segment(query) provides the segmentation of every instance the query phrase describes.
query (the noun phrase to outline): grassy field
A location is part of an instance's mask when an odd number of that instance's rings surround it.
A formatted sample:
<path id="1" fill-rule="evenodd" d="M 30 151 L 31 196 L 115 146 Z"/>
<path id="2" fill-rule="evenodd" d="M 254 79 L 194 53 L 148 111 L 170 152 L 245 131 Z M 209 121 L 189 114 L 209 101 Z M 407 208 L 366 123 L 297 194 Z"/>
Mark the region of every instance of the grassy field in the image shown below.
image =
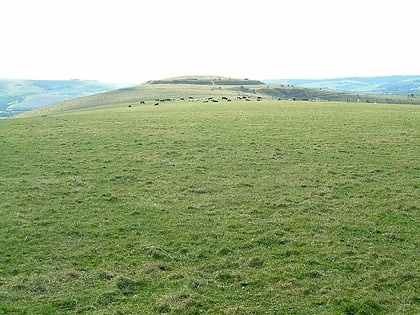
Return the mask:
<path id="1" fill-rule="evenodd" d="M 181 102 L 129 107 L 125 104 L 50 116 L 0 121 L 0 313 L 9 314 L 385 314 L 420 314 L 419 253 L 420 106 L 394 105 L 263 101 L 210 104 Z"/>

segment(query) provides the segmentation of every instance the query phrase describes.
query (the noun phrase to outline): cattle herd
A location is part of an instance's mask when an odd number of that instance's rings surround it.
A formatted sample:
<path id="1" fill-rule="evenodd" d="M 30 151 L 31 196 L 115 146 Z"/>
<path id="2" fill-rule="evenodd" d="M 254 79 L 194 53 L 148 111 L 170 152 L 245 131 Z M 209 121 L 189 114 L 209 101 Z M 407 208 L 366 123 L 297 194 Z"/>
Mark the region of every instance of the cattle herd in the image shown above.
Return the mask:
<path id="1" fill-rule="evenodd" d="M 214 103 L 218 103 L 219 101 L 230 102 L 232 101 L 232 99 L 223 95 L 220 99 L 215 97 L 205 97 L 201 99 L 192 97 L 193 96 L 190 96 L 186 98 L 185 97 L 175 98 L 158 98 L 154 99 L 153 104 L 156 106 L 160 105 L 161 103 L 179 101 L 184 101 L 189 100 L 187 101 L 194 102 L 201 101 L 204 103 L 212 102 Z M 246 95 L 238 95 L 235 100 L 246 101 L 251 101 L 252 99 L 250 96 Z M 146 104 L 146 100 L 140 100 L 138 104 L 142 105 Z M 257 96 L 256 99 L 258 101 L 262 101 L 263 99 L 261 96 Z M 129 105 L 130 108 L 133 105 Z"/>

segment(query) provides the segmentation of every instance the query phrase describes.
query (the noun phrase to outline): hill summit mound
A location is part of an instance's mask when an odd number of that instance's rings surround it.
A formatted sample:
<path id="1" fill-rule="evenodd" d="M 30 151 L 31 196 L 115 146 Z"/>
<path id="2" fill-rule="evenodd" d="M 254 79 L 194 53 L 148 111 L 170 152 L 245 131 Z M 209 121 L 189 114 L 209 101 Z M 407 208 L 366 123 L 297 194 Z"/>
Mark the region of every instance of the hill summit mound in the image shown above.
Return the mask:
<path id="1" fill-rule="evenodd" d="M 185 76 L 181 77 L 178 77 L 159 80 L 151 80 L 146 83 L 153 84 L 182 84 L 205 85 L 265 85 L 265 83 L 261 81 L 257 80 L 251 80 L 247 78 L 243 79 L 239 79 L 227 77 L 205 76 Z"/>

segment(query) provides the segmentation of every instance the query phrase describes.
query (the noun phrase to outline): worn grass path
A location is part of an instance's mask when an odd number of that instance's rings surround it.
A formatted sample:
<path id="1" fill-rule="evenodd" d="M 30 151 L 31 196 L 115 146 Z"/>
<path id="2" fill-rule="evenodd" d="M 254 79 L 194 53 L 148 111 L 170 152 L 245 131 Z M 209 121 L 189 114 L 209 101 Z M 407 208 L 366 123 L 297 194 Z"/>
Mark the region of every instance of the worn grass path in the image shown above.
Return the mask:
<path id="1" fill-rule="evenodd" d="M 420 107 L 414 106 L 266 101 L 215 104 L 175 103 L 158 106 L 106 107 L 54 116 L 0 121 L 0 313 L 15 314 L 199 314 L 420 314 L 419 269 L 419 183 Z"/>

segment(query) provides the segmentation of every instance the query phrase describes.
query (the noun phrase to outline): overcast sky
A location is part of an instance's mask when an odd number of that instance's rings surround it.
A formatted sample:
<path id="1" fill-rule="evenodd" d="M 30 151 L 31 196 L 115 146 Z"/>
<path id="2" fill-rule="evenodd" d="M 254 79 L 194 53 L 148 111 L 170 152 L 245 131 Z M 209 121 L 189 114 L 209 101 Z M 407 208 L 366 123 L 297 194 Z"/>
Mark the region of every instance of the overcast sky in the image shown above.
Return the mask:
<path id="1" fill-rule="evenodd" d="M 0 78 L 43 79 L 84 79 L 113 82 L 141 83 L 149 80 L 184 75 L 201 74 L 256 79 L 292 78 L 328 78 L 348 76 L 366 76 L 420 74 L 420 56 L 418 12 L 419 1 L 413 0 L 269 0 L 141 0 L 0 0 Z"/>

